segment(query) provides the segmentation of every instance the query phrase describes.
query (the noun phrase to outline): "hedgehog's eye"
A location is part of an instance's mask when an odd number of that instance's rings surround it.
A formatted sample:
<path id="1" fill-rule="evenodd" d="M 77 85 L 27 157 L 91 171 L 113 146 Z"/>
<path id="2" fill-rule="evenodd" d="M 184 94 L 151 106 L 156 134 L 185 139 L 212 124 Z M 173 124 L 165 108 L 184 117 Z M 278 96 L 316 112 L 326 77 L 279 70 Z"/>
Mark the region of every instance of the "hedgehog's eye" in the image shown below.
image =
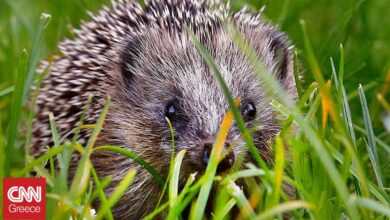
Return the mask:
<path id="1" fill-rule="evenodd" d="M 166 106 L 164 114 L 166 118 L 167 117 L 170 120 L 172 121 L 174 117 L 175 117 L 177 113 L 177 109 L 175 105 L 172 103 L 171 103 Z"/>
<path id="2" fill-rule="evenodd" d="M 256 108 L 254 104 L 252 103 L 248 103 L 244 108 L 243 112 L 244 116 L 245 117 L 250 120 L 253 120 L 255 118 L 256 114 Z"/>

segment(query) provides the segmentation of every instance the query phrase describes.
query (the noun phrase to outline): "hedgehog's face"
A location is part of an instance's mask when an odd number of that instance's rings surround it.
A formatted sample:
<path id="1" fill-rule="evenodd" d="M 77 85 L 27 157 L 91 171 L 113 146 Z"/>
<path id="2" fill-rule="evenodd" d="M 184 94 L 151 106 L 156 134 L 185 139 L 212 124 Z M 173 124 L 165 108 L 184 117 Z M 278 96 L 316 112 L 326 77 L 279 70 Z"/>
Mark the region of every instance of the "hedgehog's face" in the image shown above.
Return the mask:
<path id="1" fill-rule="evenodd" d="M 173 126 L 175 140 L 174 146 L 176 152 L 183 150 L 187 151 L 182 167 L 184 173 L 191 173 L 204 170 L 209 158 L 210 152 L 221 122 L 228 109 L 228 104 L 218 82 L 212 72 L 190 40 L 185 34 L 173 34 L 157 32 L 152 32 L 129 43 L 123 56 L 123 64 L 122 73 L 125 81 L 124 90 L 120 92 L 125 101 L 121 101 L 121 107 L 113 110 L 114 114 L 121 114 L 121 121 L 117 121 L 115 126 L 124 134 L 116 139 L 123 140 L 119 144 L 130 147 L 134 145 L 140 145 L 130 150 L 138 150 L 145 160 L 165 171 L 169 167 L 172 145 L 171 133 L 167 118 Z M 269 103 L 270 99 L 266 97 L 261 80 L 255 73 L 249 63 L 232 42 L 230 38 L 224 31 L 220 30 L 202 41 L 212 55 L 223 76 L 234 98 L 241 98 L 239 109 L 248 129 L 252 131 L 254 141 L 261 155 L 269 161 L 270 151 L 266 141 L 272 140 L 278 129 L 277 123 Z M 283 46 L 285 42 L 279 42 L 281 38 L 272 38 L 272 33 L 260 32 L 255 35 L 247 35 L 243 32 L 266 67 L 285 80 L 290 74 L 290 57 Z M 247 161 L 245 142 L 242 137 L 237 126 L 233 124 L 226 140 L 225 149 L 229 152 L 219 167 L 220 172 L 229 168 L 237 161 Z M 282 60 L 276 60 L 278 51 L 282 53 Z"/>

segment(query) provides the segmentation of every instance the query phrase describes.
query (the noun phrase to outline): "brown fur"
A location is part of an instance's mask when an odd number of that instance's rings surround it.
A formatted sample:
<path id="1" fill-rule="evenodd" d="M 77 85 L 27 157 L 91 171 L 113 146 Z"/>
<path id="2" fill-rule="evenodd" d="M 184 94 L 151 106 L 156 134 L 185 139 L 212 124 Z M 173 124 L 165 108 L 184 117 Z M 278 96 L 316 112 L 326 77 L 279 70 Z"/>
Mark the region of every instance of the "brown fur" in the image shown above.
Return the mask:
<path id="1" fill-rule="evenodd" d="M 220 123 L 228 108 L 228 104 L 215 77 L 185 31 L 183 26 L 188 25 L 215 60 L 233 96 L 241 99 L 240 110 L 248 103 L 254 103 L 258 112 L 253 120 L 246 120 L 247 128 L 262 125 L 253 135 L 253 139 L 260 153 L 266 161 L 271 162 L 272 153 L 266 141 L 272 140 L 278 131 L 278 123 L 263 89 L 263 82 L 255 73 L 250 63 L 233 42 L 230 31 L 222 26 L 226 22 L 234 25 L 249 43 L 267 69 L 274 73 L 284 88 L 294 97 L 295 93 L 289 44 L 284 35 L 277 31 L 275 27 L 244 11 L 229 15 L 228 6 L 221 4 L 206 4 L 202 1 L 190 0 L 177 1 L 155 0 L 147 3 L 146 10 L 132 2 L 113 2 L 113 10 L 105 9 L 90 22 L 84 23 L 75 40 L 65 40 L 60 47 L 63 57 L 53 63 L 48 75 L 45 79 L 37 104 L 37 116 L 34 122 L 34 128 L 32 148 L 34 155 L 42 154 L 45 150 L 45 145 L 52 145 L 48 115 L 52 111 L 57 121 L 59 133 L 62 135 L 74 128 L 80 119 L 80 114 L 89 94 L 95 95 L 85 123 L 95 124 L 107 94 L 112 97 L 112 103 L 102 132 L 99 137 L 97 145 L 116 145 L 131 150 L 153 166 L 166 178 L 171 157 L 171 134 L 164 116 L 164 110 L 169 103 L 176 103 L 178 114 L 172 122 L 175 132 L 175 151 L 186 150 L 181 172 L 181 182 L 185 181 L 189 174 L 196 172 L 202 172 L 205 167 L 201 162 L 204 142 L 214 139 Z M 114 181 L 107 191 L 108 194 L 124 176 L 129 168 L 136 168 L 137 175 L 132 185 L 113 210 L 115 217 L 137 219 L 145 215 L 155 208 L 161 189 L 158 184 L 147 171 L 133 161 L 113 153 L 100 151 L 92 155 L 92 161 L 100 177 L 111 175 Z M 234 125 L 229 132 L 227 140 L 232 146 L 236 161 L 244 162 L 249 160 L 244 142 L 237 127 Z M 84 130 L 78 140 L 82 144 L 86 143 L 90 132 Z"/>

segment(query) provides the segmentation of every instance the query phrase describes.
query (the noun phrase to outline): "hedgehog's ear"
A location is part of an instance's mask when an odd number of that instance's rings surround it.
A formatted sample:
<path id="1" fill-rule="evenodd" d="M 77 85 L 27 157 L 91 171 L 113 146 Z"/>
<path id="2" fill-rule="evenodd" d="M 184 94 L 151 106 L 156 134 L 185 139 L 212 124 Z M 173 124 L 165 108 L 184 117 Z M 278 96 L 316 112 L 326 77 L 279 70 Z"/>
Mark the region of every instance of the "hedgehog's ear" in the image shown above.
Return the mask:
<path id="1" fill-rule="evenodd" d="M 278 32 L 271 34 L 269 44 L 269 49 L 272 55 L 274 65 L 273 67 L 273 71 L 276 75 L 276 79 L 278 79 L 282 86 L 287 92 L 295 97 L 296 95 L 296 88 L 295 84 L 296 84 L 294 75 L 293 64 L 293 56 L 290 43 L 287 38 L 283 33 Z"/>
<path id="2" fill-rule="evenodd" d="M 272 58 L 274 62 L 274 68 L 273 68 L 276 75 L 276 78 L 282 82 L 284 82 L 289 79 L 293 72 L 292 67 L 292 57 L 288 41 L 285 35 L 281 33 L 277 33 L 270 36 L 269 49 L 272 55 Z"/>
<path id="3" fill-rule="evenodd" d="M 132 80 L 134 76 L 134 69 L 136 68 L 137 62 L 138 59 L 141 52 L 141 43 L 140 39 L 136 38 L 134 38 L 127 44 L 121 56 L 121 68 L 122 76 L 124 80 L 127 84 L 132 82 Z"/>

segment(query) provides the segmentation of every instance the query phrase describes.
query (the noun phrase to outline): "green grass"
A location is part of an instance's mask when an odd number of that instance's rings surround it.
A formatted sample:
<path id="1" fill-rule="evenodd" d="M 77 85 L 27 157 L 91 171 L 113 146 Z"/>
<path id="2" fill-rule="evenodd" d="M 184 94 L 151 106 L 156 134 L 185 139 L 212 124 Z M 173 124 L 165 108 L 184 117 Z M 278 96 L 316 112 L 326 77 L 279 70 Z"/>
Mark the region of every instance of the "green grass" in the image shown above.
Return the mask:
<path id="1" fill-rule="evenodd" d="M 386 0 L 367 1 L 361 0 L 318 0 L 231 1 L 234 11 L 246 3 L 251 10 L 257 10 L 267 2 L 265 16 L 274 22 L 290 36 L 296 50 L 295 73 L 303 76 L 302 82 L 298 84 L 299 98 L 297 105 L 289 106 L 284 93 L 271 75 L 266 72 L 246 43 L 236 32 L 234 41 L 255 67 L 257 73 L 265 82 L 267 92 L 273 96 L 272 105 L 276 112 L 286 119 L 281 132 L 273 144 L 275 164 L 268 167 L 254 149 L 250 134 L 245 128 L 236 105 L 220 75 L 218 69 L 205 49 L 193 38 L 194 42 L 221 85 L 231 108 L 226 117 L 226 125 L 222 126 L 212 154 L 217 156 L 212 158 L 205 174 L 201 177 L 190 176 L 182 190 L 178 191 L 178 179 L 181 165 L 185 152 L 180 152 L 173 158 L 169 177 L 167 183 L 156 170 L 132 152 L 113 146 L 93 146 L 109 107 L 110 97 L 85 147 L 74 143 L 64 143 L 56 131 L 55 118 L 50 119 L 54 144 L 46 154 L 32 161 L 27 154 L 31 129 L 32 112 L 27 107 L 28 96 L 36 97 L 37 91 L 28 90 L 33 85 L 40 85 L 40 79 L 34 75 L 37 62 L 42 59 L 47 59 L 58 51 L 56 46 L 61 39 L 73 36 L 72 27 L 79 27 L 79 19 L 87 19 L 86 10 L 96 11 L 106 0 L 92 0 L 72 1 L 66 0 L 52 1 L 0 0 L 0 117 L 0 177 L 12 177 L 28 176 L 31 170 L 47 179 L 47 213 L 50 218 L 68 219 L 72 216 L 78 219 L 91 218 L 90 210 L 92 201 L 97 198 L 103 203 L 95 218 L 113 219 L 111 209 L 131 183 L 136 173 L 130 168 L 123 180 L 108 198 L 103 192 L 110 182 L 110 178 L 99 179 L 89 159 L 90 154 L 98 150 L 108 150 L 133 159 L 145 167 L 164 188 L 168 201 L 163 200 L 153 213 L 149 215 L 149 219 L 165 210 L 167 219 L 179 219 L 185 207 L 191 207 L 191 219 L 202 219 L 212 183 L 218 188 L 213 219 L 228 218 L 233 207 L 239 206 L 241 218 L 262 219 L 283 219 L 282 213 L 289 212 L 294 219 L 332 219 L 348 217 L 352 219 L 390 219 L 390 131 L 385 129 L 385 117 L 390 117 L 389 91 L 390 71 L 390 20 L 386 19 L 390 3 Z M 216 176 L 215 170 L 219 155 L 216 149 L 225 141 L 223 134 L 229 127 L 228 122 L 234 116 L 257 166 L 249 165 L 223 176 Z M 66 184 L 71 154 L 79 151 L 82 156 L 70 186 Z M 42 169 L 43 164 L 52 164 L 55 157 L 59 158 L 60 172 Z M 295 187 L 295 198 L 289 198 L 282 189 L 284 181 Z M 239 178 L 248 184 L 250 193 L 247 198 L 236 182 Z M 294 125 L 297 133 L 292 137 L 289 131 Z M 289 157 L 284 148 L 287 144 L 289 149 Z M 77 127 L 75 133 L 82 128 Z"/>

